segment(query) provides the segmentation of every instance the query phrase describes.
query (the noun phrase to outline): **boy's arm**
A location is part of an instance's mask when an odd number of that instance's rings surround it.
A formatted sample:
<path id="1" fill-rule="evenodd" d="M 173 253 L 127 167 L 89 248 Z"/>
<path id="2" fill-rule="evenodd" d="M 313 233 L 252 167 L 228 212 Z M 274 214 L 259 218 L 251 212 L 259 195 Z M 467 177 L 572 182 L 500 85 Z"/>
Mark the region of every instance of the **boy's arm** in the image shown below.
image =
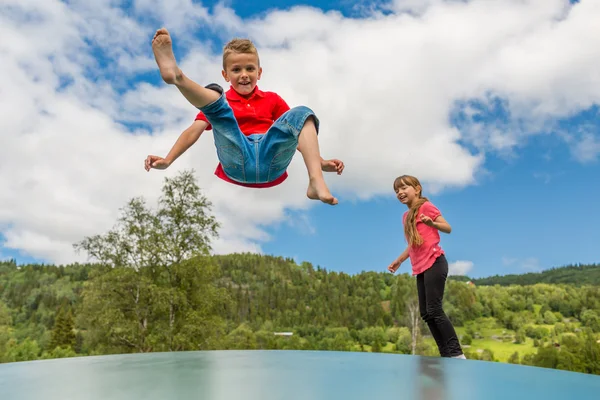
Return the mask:
<path id="1" fill-rule="evenodd" d="M 190 127 L 183 131 L 165 158 L 159 157 L 160 156 L 149 155 L 146 160 L 145 168 L 148 172 L 151 168 L 160 169 L 166 169 L 190 147 L 197 141 L 208 125 L 207 121 L 199 120 L 195 120 Z"/>
<path id="2" fill-rule="evenodd" d="M 185 130 L 184 130 L 175 143 L 170 151 L 164 159 L 170 164 L 171 164 L 179 157 L 190 147 L 197 141 L 208 125 L 206 121 L 201 120 L 197 120 L 192 123 L 192 125 Z"/>

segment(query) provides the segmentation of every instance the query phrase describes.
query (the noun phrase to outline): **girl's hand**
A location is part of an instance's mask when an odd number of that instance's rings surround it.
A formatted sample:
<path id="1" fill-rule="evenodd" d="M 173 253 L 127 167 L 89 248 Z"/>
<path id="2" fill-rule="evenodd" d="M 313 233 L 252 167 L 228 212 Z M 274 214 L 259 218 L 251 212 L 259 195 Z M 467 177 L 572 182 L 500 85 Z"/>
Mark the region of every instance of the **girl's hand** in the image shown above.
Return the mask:
<path id="1" fill-rule="evenodd" d="M 434 221 L 429 217 L 423 214 L 421 214 L 420 217 L 421 221 L 427 225 L 427 226 L 434 227 Z"/>
<path id="2" fill-rule="evenodd" d="M 394 273 L 397 271 L 401 264 L 401 262 L 396 259 L 396 260 L 393 261 L 387 268 L 389 272 Z"/>

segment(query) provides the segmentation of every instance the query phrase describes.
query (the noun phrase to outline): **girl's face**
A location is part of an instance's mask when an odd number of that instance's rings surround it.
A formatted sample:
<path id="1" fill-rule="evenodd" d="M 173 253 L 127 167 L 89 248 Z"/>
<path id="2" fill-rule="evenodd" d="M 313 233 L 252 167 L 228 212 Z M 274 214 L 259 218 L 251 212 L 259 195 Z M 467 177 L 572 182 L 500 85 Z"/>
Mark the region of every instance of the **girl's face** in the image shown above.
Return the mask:
<path id="1" fill-rule="evenodd" d="M 419 187 L 416 188 L 405 183 L 401 182 L 398 187 L 395 188 L 396 196 L 401 203 L 406 205 L 410 208 L 414 201 L 420 197 L 421 188 Z"/>

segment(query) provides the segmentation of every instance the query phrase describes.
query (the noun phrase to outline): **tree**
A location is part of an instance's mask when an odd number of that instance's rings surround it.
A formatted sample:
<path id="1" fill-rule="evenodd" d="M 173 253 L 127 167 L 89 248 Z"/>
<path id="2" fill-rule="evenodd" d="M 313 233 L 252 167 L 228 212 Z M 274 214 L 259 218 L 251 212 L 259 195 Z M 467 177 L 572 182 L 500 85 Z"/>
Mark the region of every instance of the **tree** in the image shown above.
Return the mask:
<path id="1" fill-rule="evenodd" d="M 0 299 L 0 363 L 4 360 L 6 349 L 7 351 L 7 345 L 12 336 L 12 331 L 11 327 L 12 323 L 12 319 L 10 315 L 8 307 Z"/>
<path id="2" fill-rule="evenodd" d="M 550 311 L 546 311 L 544 314 L 544 323 L 547 324 L 552 325 L 556 324 L 557 320 L 556 316 Z"/>
<path id="3" fill-rule="evenodd" d="M 218 312 L 228 300 L 225 291 L 213 285 L 219 270 L 209 256 L 211 239 L 217 236 L 218 223 L 210 213 L 211 203 L 201 193 L 192 172 L 184 171 L 174 178 L 166 178 L 156 210 L 148 209 L 143 198 L 135 198 L 129 201 L 113 229 L 106 234 L 88 237 L 73 246 L 77 251 L 85 250 L 91 258 L 99 261 L 102 266 L 94 271 L 84 288 L 81 322 L 90 329 L 89 338 L 109 347 L 114 346 L 125 351 L 144 351 L 208 348 L 216 345 L 210 342 L 210 334 L 223 330 L 223 321 Z"/>
<path id="4" fill-rule="evenodd" d="M 404 274 L 398 276 L 391 291 L 391 310 L 397 320 L 402 320 L 410 328 L 411 334 L 411 354 L 416 354 L 420 333 L 420 329 L 421 319 L 415 279 Z"/>
<path id="5" fill-rule="evenodd" d="M 76 336 L 74 330 L 74 323 L 71 308 L 63 306 L 60 309 L 57 315 L 52 333 L 52 337 L 49 348 L 50 352 L 57 347 L 74 349 L 76 342 Z"/>
<path id="6" fill-rule="evenodd" d="M 525 343 L 526 341 L 526 335 L 524 329 L 520 329 L 516 332 L 515 337 L 515 342 L 513 343 L 520 344 Z"/>
<path id="7" fill-rule="evenodd" d="M 508 363 L 513 364 L 519 364 L 519 354 L 516 350 L 510 357 L 509 356 Z"/>
<path id="8" fill-rule="evenodd" d="M 411 296 L 407 303 L 407 307 L 410 319 L 410 324 L 412 336 L 411 350 L 411 354 L 416 354 L 417 343 L 419 336 L 419 331 L 421 318 L 419 308 L 418 299 L 415 292 L 415 295 Z"/>
<path id="9" fill-rule="evenodd" d="M 210 213 L 212 203 L 202 194 L 191 171 L 184 171 L 174 178 L 166 178 L 158 204 L 158 209 L 154 212 L 147 208 L 143 198 L 132 198 L 122 213 L 116 227 L 106 234 L 88 237 L 73 246 L 77 251 L 84 250 L 92 258 L 112 267 L 125 266 L 138 271 L 145 268 L 151 269 L 151 275 L 157 276 L 161 270 L 166 270 L 168 278 L 175 280 L 171 270 L 173 266 L 195 256 L 209 254 L 211 238 L 219 237 L 217 231 L 220 225 Z"/>
<path id="10" fill-rule="evenodd" d="M 462 338 L 461 342 L 465 345 L 471 345 L 472 343 L 472 336 L 468 335 L 470 334 L 465 334 Z"/>
<path id="11" fill-rule="evenodd" d="M 583 326 L 591 328 L 593 332 L 600 332 L 600 318 L 599 318 L 597 313 L 593 310 L 586 310 L 582 312 L 581 317 L 581 321 Z"/>

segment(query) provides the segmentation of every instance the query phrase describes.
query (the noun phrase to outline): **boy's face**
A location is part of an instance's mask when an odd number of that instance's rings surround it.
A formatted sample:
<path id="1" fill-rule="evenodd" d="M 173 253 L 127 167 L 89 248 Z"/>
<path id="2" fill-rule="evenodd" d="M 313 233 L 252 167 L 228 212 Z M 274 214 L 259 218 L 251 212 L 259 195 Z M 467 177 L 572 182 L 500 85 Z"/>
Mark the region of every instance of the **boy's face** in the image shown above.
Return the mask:
<path id="1" fill-rule="evenodd" d="M 241 53 L 231 53 L 226 59 L 226 69 L 222 72 L 223 76 L 227 82 L 230 82 L 234 90 L 242 96 L 247 96 L 251 94 L 256 86 L 257 82 L 260 78 L 262 73 L 262 69 L 258 64 L 258 58 L 255 54 Z"/>

